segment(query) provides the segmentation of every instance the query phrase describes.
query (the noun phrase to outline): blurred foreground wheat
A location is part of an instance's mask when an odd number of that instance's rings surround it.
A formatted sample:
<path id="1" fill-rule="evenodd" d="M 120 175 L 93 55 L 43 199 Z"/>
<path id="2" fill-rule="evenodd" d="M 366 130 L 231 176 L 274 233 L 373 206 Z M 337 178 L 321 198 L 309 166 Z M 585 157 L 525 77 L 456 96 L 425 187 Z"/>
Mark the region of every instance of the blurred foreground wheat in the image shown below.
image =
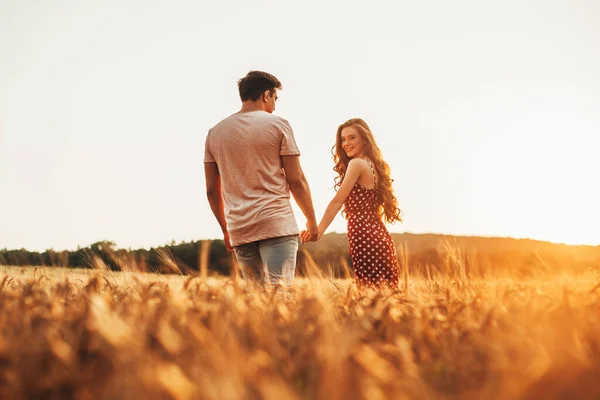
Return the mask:
<path id="1" fill-rule="evenodd" d="M 290 290 L 270 293 L 235 280 L 95 271 L 86 274 L 63 270 L 59 275 L 49 270 L 21 273 L 18 269 L 0 268 L 0 399 L 454 399 L 507 399 L 600 398 L 600 289 L 596 275 L 538 280 L 467 280 L 407 278 L 408 289 L 394 293 L 358 293 L 350 280 L 302 279 Z"/>

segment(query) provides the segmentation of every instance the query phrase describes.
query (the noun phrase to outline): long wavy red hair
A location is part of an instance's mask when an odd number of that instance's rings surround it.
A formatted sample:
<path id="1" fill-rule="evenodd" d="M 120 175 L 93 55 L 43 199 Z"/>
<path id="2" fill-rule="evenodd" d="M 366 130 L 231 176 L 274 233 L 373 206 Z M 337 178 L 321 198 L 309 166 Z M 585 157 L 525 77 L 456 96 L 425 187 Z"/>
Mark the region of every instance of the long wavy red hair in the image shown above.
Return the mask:
<path id="1" fill-rule="evenodd" d="M 379 203 L 378 210 L 380 216 L 385 223 L 402 222 L 402 213 L 398 206 L 398 202 L 393 190 L 392 185 L 393 180 L 390 176 L 391 171 L 389 166 L 383 159 L 382 154 L 367 123 L 363 120 L 359 118 L 354 118 L 345 122 L 338 127 L 336 135 L 336 143 L 332 149 L 333 158 L 335 165 L 333 169 L 338 175 L 335 179 L 335 186 L 336 190 L 340 187 L 344 178 L 350 158 L 347 155 L 342 146 L 341 131 L 347 127 L 354 127 L 365 141 L 364 155 L 373 162 L 378 178 L 377 186 Z"/>

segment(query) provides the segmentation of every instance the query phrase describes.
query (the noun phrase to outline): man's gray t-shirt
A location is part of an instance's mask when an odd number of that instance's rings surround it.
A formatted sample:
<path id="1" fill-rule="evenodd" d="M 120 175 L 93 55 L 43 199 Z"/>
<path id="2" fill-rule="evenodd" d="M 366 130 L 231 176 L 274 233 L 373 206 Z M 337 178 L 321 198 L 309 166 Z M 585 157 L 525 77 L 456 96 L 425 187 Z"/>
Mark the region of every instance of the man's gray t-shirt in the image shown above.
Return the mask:
<path id="1" fill-rule="evenodd" d="M 286 155 L 300 155 L 290 124 L 284 118 L 262 111 L 253 111 L 234 114 L 226 118 L 210 129 L 206 139 L 204 162 L 215 162 L 220 173 L 228 232 L 233 246 L 280 236 L 294 235 L 299 233 L 290 202 L 290 191 L 283 171 L 280 157 Z"/>

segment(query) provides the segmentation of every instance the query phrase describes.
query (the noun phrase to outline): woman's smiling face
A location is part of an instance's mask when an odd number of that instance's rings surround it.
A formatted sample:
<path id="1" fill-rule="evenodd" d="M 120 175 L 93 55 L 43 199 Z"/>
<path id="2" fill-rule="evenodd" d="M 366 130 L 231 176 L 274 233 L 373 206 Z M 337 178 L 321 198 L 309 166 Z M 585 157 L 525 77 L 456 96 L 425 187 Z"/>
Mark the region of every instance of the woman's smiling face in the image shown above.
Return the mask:
<path id="1" fill-rule="evenodd" d="M 361 158 L 363 155 L 365 144 L 364 140 L 357 129 L 352 126 L 343 128 L 341 132 L 341 141 L 342 147 L 346 153 L 349 158 Z"/>

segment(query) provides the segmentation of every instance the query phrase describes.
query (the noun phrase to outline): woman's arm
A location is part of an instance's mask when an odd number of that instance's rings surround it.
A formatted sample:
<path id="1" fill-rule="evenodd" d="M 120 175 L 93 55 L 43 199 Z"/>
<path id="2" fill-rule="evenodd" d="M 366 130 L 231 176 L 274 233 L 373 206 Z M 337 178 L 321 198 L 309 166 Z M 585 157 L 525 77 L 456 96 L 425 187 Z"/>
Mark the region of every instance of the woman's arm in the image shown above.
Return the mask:
<path id="1" fill-rule="evenodd" d="M 353 159 L 349 162 L 347 170 L 341 185 L 334 197 L 329 204 L 319 224 L 319 236 L 323 235 L 337 214 L 341 209 L 345 201 L 355 184 L 363 173 L 368 170 L 368 164 L 363 159 Z"/>

